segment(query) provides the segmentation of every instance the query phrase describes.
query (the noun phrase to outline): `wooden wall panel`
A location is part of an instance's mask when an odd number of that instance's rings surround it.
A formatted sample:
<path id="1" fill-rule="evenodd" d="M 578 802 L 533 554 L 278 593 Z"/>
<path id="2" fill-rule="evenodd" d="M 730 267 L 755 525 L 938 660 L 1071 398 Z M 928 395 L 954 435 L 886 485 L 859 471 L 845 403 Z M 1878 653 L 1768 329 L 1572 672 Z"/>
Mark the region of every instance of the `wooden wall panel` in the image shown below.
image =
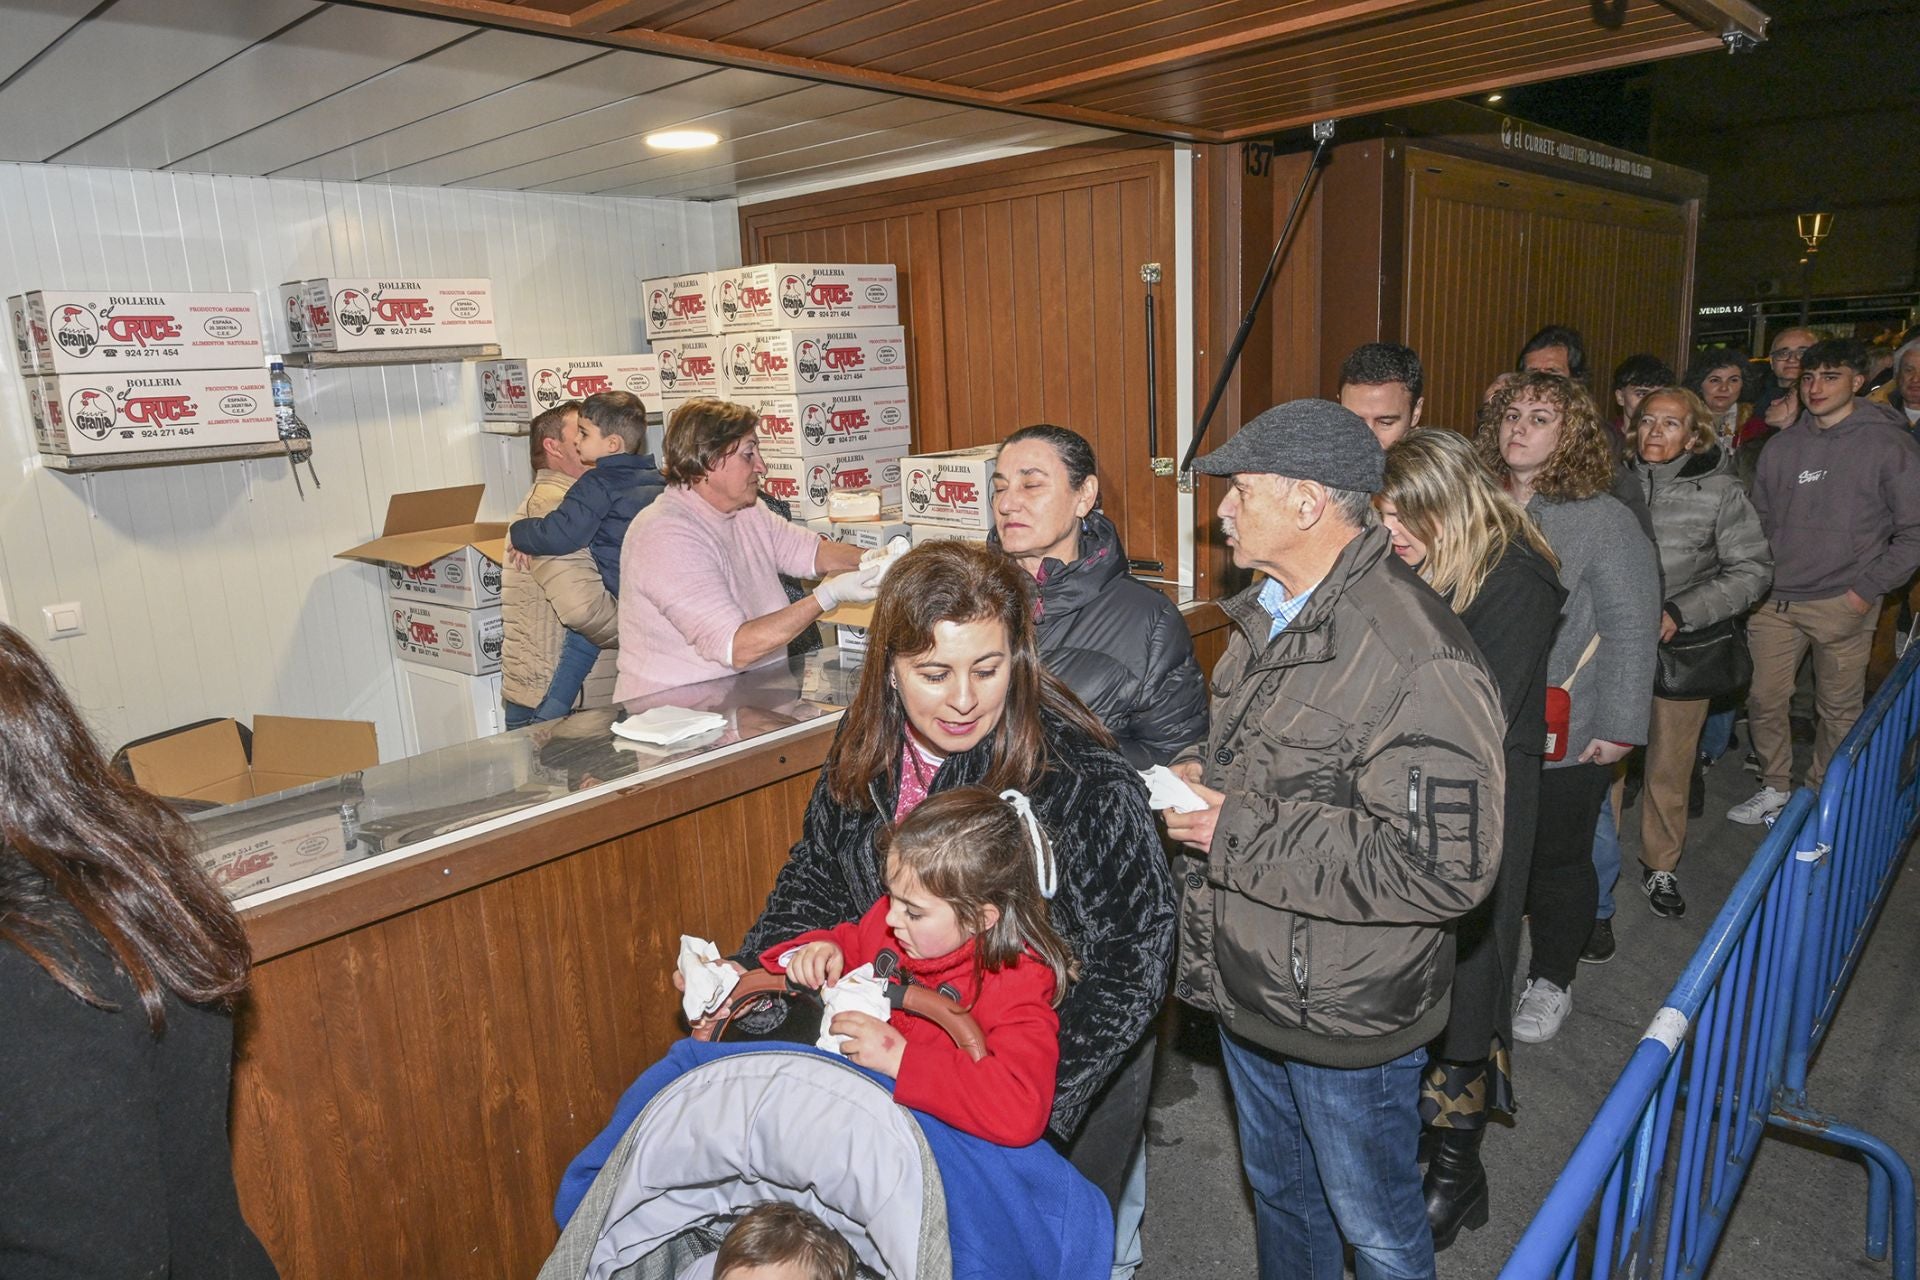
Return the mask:
<path id="1" fill-rule="evenodd" d="M 564 1164 L 604 1126 L 620 1093 L 682 1033 L 671 972 L 683 930 L 733 947 L 756 915 L 799 829 L 815 771 L 797 770 L 781 781 L 260 964 L 240 1021 L 232 1125 L 242 1208 L 287 1280 L 528 1277 L 536 1272 L 556 1238 L 549 1210 Z"/>
<path id="2" fill-rule="evenodd" d="M 1140 264 L 1158 260 L 1165 273 L 1157 296 L 1160 449 L 1173 453 L 1175 399 L 1173 309 L 1173 167 L 1171 149 L 1129 143 L 1100 143 L 750 207 L 742 211 L 743 251 L 748 261 L 862 260 L 895 262 L 904 279 L 915 448 L 928 451 L 994 442 L 1019 426 L 1047 420 L 1087 435 L 1099 456 L 1105 508 L 1119 527 L 1131 558 L 1162 561 L 1173 574 L 1177 555 L 1175 480 L 1151 475 L 1147 462 L 1146 338 Z"/>
<path id="3" fill-rule="evenodd" d="M 1665 203 L 1411 147 L 1406 154 L 1405 338 L 1427 367 L 1427 423 L 1471 432 L 1483 390 L 1497 373 L 1510 367 L 1526 337 L 1546 323 L 1571 324 L 1585 337 L 1592 383 L 1605 411 L 1613 413 L 1609 390 L 1612 367 L 1629 353 L 1652 352 L 1672 362 L 1681 360 L 1688 295 L 1689 214 L 1685 204 Z"/>

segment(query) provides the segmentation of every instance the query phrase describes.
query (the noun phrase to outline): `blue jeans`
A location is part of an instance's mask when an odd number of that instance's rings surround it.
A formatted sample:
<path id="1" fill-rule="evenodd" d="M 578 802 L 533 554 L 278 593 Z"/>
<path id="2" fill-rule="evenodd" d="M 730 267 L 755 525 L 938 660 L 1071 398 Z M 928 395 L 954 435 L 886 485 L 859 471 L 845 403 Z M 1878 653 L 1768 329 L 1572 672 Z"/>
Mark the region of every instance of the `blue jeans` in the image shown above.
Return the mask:
<path id="1" fill-rule="evenodd" d="M 1424 1046 L 1381 1066 L 1361 1069 L 1323 1068 L 1273 1054 L 1222 1031 L 1223 1055 L 1232 1090 L 1244 1167 L 1254 1193 L 1260 1280 L 1339 1280 L 1343 1274 L 1342 1237 L 1355 1248 L 1356 1280 L 1404 1280 L 1435 1277 L 1435 1261 L 1417 1161 L 1419 1080 L 1428 1056 Z"/>
<path id="2" fill-rule="evenodd" d="M 1730 746 L 1736 715 L 1735 708 L 1710 713 L 1703 728 L 1698 750 L 1711 761 L 1716 761 L 1727 752 Z"/>
<path id="3" fill-rule="evenodd" d="M 534 722 L 555 720 L 570 714 L 578 700 L 585 681 L 599 657 L 600 649 L 582 634 L 568 630 L 548 690 L 533 715 Z"/>
<path id="4" fill-rule="evenodd" d="M 1147 1139 L 1144 1131 L 1135 1147 L 1115 1217 L 1115 1251 L 1111 1280 L 1130 1280 L 1143 1261 L 1142 1227 L 1147 1193 L 1146 1162 Z"/>
<path id="5" fill-rule="evenodd" d="M 1592 859 L 1598 882 L 1598 897 L 1595 919 L 1609 920 L 1616 911 L 1613 891 L 1620 874 L 1622 860 L 1616 821 L 1609 793 L 1602 801 L 1593 844 Z"/>
<path id="6" fill-rule="evenodd" d="M 534 722 L 534 709 L 503 699 L 504 726 L 509 731 L 525 727 Z"/>

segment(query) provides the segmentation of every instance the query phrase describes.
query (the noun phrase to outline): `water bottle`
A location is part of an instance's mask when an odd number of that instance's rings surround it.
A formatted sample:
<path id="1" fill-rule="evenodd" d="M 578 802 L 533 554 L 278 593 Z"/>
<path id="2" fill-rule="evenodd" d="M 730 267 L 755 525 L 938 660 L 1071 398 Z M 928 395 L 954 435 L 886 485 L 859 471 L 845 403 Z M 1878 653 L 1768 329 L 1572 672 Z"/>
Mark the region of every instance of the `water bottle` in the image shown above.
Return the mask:
<path id="1" fill-rule="evenodd" d="M 278 432 L 282 439 L 294 438 L 297 434 L 297 419 L 294 406 L 292 382 L 281 361 L 273 361 L 270 366 L 270 383 Z"/>

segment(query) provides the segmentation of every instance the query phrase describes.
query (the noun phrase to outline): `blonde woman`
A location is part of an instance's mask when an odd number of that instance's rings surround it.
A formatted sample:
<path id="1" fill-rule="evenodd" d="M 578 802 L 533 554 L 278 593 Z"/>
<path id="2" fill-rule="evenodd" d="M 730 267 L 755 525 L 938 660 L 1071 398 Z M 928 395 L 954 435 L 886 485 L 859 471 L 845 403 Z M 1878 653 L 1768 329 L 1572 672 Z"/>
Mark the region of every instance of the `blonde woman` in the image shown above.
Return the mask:
<path id="1" fill-rule="evenodd" d="M 1495 484 L 1468 439 L 1448 430 L 1425 429 L 1406 435 L 1387 452 L 1383 492 L 1375 499 L 1395 553 L 1448 601 L 1486 658 L 1499 690 L 1506 725 L 1503 848 L 1498 879 L 1489 899 L 1457 924 L 1457 962 L 1449 1022 L 1433 1046 L 1421 1096 L 1421 1117 L 1436 1139 L 1424 1182 L 1426 1208 L 1437 1249 L 1449 1246 L 1463 1225 L 1477 1227 L 1485 1222 L 1490 1191 L 1479 1151 L 1490 1111 L 1514 1112 L 1511 1084 L 1512 989 L 1534 837 L 1543 745 L 1547 661 L 1563 597 L 1555 557 L 1546 540 L 1515 501 Z"/>
<path id="2" fill-rule="evenodd" d="M 1601 885 L 1594 863 L 1596 828 L 1615 764 L 1646 739 L 1658 635 L 1661 581 L 1652 543 L 1626 505 L 1609 494 L 1615 478 L 1607 429 L 1589 392 L 1574 382 L 1549 374 L 1530 374 L 1504 388 L 1488 406 L 1476 447 L 1495 478 L 1537 524 L 1560 561 L 1560 580 L 1568 592 L 1547 667 L 1549 685 L 1572 684 L 1564 756 L 1544 763 L 1526 904 L 1532 945 L 1528 982 L 1514 1013 L 1513 1035 L 1524 1044 L 1551 1040 L 1572 1010 L 1571 986 L 1588 939 L 1595 932 Z"/>

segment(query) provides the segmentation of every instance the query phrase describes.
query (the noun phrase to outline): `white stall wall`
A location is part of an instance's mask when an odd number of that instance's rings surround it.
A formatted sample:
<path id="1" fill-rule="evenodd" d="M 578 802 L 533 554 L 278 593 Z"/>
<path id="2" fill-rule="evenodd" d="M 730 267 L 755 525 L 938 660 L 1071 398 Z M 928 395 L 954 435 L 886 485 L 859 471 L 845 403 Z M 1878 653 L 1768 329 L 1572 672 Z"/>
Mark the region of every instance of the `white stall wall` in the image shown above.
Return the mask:
<path id="1" fill-rule="evenodd" d="M 50 659 L 107 747 L 206 716 L 270 713 L 374 720 L 385 759 L 407 754 L 377 570 L 333 557 L 378 533 L 391 493 L 485 481 L 484 519 L 505 519 L 530 482 L 526 440 L 481 433 L 477 384 L 471 364 L 292 373 L 298 409 L 313 431 L 320 488 L 300 497 L 286 462 L 220 463 L 103 473 L 89 479 L 45 471 L 34 450 L 23 388 L 8 340 L 0 389 L 0 591 L 14 622 Z M 733 202 L 701 203 L 242 178 L 0 163 L 0 298 L 33 288 L 256 290 L 275 325 L 271 291 L 283 280 L 337 274 L 492 277 L 505 352 L 611 354 L 644 349 L 640 280 L 674 271 L 738 264 L 738 220 Z M 72 601 L 84 607 L 85 635 L 48 642 L 41 606 Z"/>

